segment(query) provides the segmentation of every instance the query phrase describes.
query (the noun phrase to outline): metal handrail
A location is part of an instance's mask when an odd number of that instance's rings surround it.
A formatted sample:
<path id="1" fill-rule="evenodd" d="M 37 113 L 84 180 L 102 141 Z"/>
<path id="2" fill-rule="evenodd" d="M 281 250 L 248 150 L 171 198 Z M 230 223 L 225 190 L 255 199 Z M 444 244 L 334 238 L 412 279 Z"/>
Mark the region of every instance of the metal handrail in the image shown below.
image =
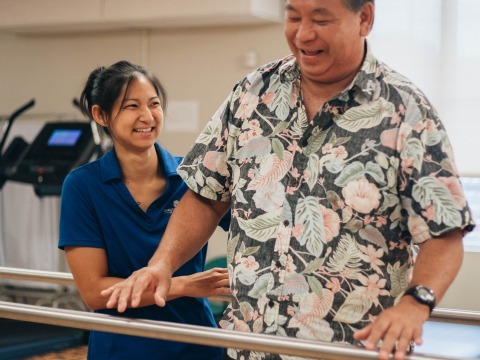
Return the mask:
<path id="1" fill-rule="evenodd" d="M 66 285 L 75 285 L 73 277 L 70 273 L 35 270 L 4 267 L 0 267 L 0 278 L 6 278 L 20 280 L 37 281 L 61 284 Z M 471 311 L 455 309 L 435 308 L 432 313 L 429 320 L 439 322 L 452 323 L 459 324 L 480 326 L 480 311 Z M 230 302 L 231 297 L 227 295 L 225 296 L 220 296 L 210 297 L 210 299 L 222 301 Z"/>
<path id="2" fill-rule="evenodd" d="M 468 325 L 480 326 L 480 311 L 472 311 L 457 309 L 439 308 L 435 308 L 429 318 L 430 321 L 455 324 Z"/>
<path id="3" fill-rule="evenodd" d="M 328 343 L 269 335 L 248 333 L 236 331 L 216 329 L 199 326 L 139 319 L 125 318 L 95 313 L 51 308 L 0 301 L 0 317 L 23 321 L 38 322 L 59 326 L 64 326 L 88 330 L 103 331 L 173 341 L 177 341 L 218 347 L 242 349 L 304 357 L 312 359 L 338 360 L 347 359 L 378 359 L 378 352 L 359 348 L 348 345 Z M 412 360 L 441 360 L 452 359 L 451 357 L 431 356 L 416 354 L 410 354 L 405 359 Z"/>
<path id="4" fill-rule="evenodd" d="M 43 282 L 54 283 L 64 285 L 75 285 L 75 283 L 72 274 L 64 272 L 58 272 L 38 270 L 22 269 L 18 268 L 0 267 L 0 278 L 4 278 L 18 280 L 34 281 Z"/>

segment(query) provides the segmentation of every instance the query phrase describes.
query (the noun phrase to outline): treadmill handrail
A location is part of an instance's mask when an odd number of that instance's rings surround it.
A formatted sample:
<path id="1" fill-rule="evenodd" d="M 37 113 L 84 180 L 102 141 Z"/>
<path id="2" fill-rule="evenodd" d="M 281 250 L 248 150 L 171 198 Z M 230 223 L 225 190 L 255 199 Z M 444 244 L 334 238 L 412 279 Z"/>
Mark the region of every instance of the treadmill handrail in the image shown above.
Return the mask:
<path id="1" fill-rule="evenodd" d="M 35 99 L 31 99 L 30 101 L 19 108 L 11 114 L 7 121 L 7 127 L 3 135 L 0 145 L 0 158 L 2 153 L 2 152 L 11 128 L 13 124 L 14 121 L 23 113 L 35 105 Z"/>

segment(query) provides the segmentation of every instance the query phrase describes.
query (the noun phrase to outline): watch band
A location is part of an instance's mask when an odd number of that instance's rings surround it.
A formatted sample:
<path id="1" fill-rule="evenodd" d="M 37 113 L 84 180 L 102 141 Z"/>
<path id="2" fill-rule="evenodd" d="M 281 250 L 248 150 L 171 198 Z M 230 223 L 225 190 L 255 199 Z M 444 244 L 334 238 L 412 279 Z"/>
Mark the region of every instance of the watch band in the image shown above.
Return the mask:
<path id="1" fill-rule="evenodd" d="M 435 296 L 433 290 L 424 285 L 417 285 L 411 287 L 405 291 L 404 295 L 410 295 L 418 302 L 429 307 L 431 314 L 435 305 L 436 299 L 435 301 Z"/>

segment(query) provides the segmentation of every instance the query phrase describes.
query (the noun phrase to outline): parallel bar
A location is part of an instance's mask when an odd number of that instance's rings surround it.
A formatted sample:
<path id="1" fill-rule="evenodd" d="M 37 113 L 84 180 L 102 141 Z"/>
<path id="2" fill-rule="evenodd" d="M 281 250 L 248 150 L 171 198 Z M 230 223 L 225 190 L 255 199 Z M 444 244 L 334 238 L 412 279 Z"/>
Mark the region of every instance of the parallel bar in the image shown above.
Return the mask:
<path id="1" fill-rule="evenodd" d="M 361 349 L 347 345 L 335 344 L 288 338 L 270 335 L 246 333 L 226 330 L 214 329 L 198 326 L 156 321 L 116 317 L 108 315 L 61 309 L 57 309 L 13 303 L 4 302 L 0 301 L 0 317 L 23 321 L 36 322 L 60 326 L 64 326 L 83 329 L 111 332 L 159 339 L 230 348 L 253 350 L 261 352 L 283 354 L 304 357 L 312 359 L 338 360 L 351 359 L 378 359 L 378 352 Z M 453 358 L 427 356 L 423 355 L 413 354 L 405 358 L 409 360 L 444 360 Z"/>
<path id="2" fill-rule="evenodd" d="M 72 274 L 68 273 L 45 271 L 24 269 L 16 268 L 0 267 L 0 278 L 6 278 L 20 280 L 38 281 L 43 282 L 55 283 L 65 285 L 75 285 Z M 430 321 L 450 323 L 480 326 L 480 311 L 471 311 L 452 309 L 437 308 L 431 313 Z M 216 296 L 209 299 L 213 300 L 230 302 L 231 298 L 230 296 Z"/>
<path id="3" fill-rule="evenodd" d="M 0 267 L 0 278 L 5 278 L 19 280 L 37 281 L 42 282 L 55 283 L 65 285 L 75 285 L 73 276 L 69 273 L 35 270 L 14 268 L 4 267 Z"/>
<path id="4" fill-rule="evenodd" d="M 470 311 L 455 309 L 438 308 L 434 309 L 429 319 L 430 321 L 456 324 L 469 325 L 480 326 L 480 311 Z"/>

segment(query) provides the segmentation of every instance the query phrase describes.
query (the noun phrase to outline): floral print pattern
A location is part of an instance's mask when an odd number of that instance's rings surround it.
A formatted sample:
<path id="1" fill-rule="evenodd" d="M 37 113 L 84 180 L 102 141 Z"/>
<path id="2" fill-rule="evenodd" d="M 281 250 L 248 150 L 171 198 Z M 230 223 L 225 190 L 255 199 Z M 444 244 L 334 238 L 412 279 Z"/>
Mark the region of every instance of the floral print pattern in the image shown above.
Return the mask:
<path id="1" fill-rule="evenodd" d="M 413 246 L 455 228 L 470 231 L 474 225 L 461 187 L 447 135 L 434 109 L 420 90 L 408 80 L 374 58 L 368 45 L 367 53 L 361 69 L 347 90 L 325 103 L 309 124 L 300 90 L 301 74 L 294 58 L 290 56 L 262 67 L 237 84 L 228 98 L 202 132 L 177 171 L 192 190 L 209 199 L 231 202 L 232 219 L 227 248 L 228 265 L 233 301 L 225 313 L 220 325 L 225 329 L 355 344 L 352 333 L 368 324 L 384 309 L 393 305 L 406 289 L 414 258 Z M 289 359 L 293 357 L 229 349 L 229 357 L 241 359 Z"/>

